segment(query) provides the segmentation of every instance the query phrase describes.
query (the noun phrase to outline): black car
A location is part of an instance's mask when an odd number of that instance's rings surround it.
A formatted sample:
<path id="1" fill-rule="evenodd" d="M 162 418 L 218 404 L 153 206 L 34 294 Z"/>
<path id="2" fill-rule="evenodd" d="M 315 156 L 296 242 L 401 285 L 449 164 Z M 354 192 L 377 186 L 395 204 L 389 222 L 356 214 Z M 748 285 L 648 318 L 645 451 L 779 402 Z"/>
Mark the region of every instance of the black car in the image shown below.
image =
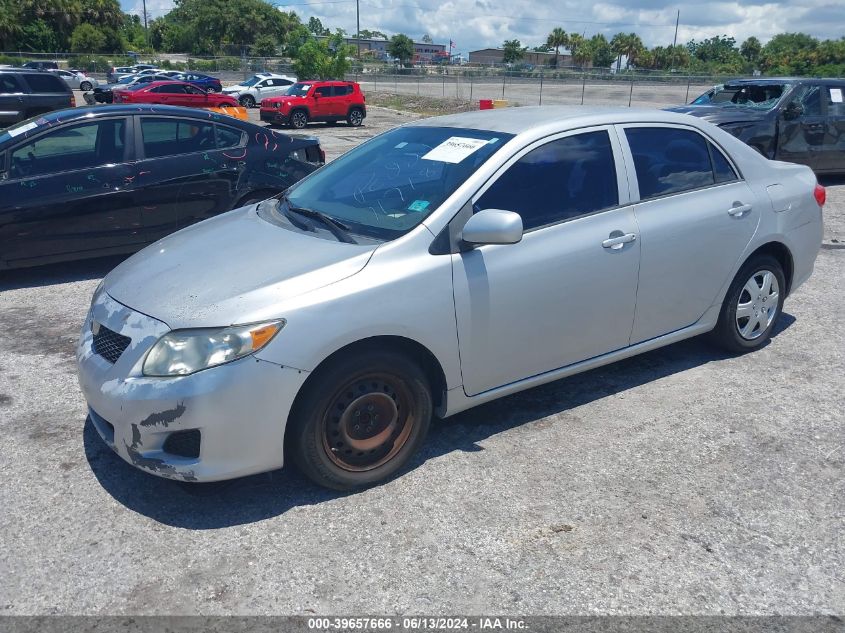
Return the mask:
<path id="1" fill-rule="evenodd" d="M 667 109 L 701 117 L 721 127 L 769 158 L 808 165 L 819 174 L 845 173 L 845 79 L 756 78 L 736 80 L 715 87 L 698 97 L 689 105 Z"/>
<path id="2" fill-rule="evenodd" d="M 132 85 L 140 83 L 147 83 L 155 81 L 169 81 L 174 80 L 172 76 L 164 74 L 149 74 L 151 75 L 133 76 L 125 77 L 124 79 L 114 83 L 95 87 L 92 92 L 87 92 L 82 96 L 89 105 L 97 103 L 113 103 L 113 91 L 116 89 L 120 90 Z"/>
<path id="3" fill-rule="evenodd" d="M 96 256 L 132 252 L 176 230 L 225 211 L 265 199 L 284 190 L 323 164 L 324 156 L 317 139 L 293 137 L 224 115 L 191 108 L 135 104 L 67 109 L 23 122 L 0 133 L 0 270 Z"/>
<path id="4" fill-rule="evenodd" d="M 58 63 L 54 61 L 28 61 L 22 65 L 23 68 L 44 70 L 57 69 L 59 68 Z"/>
<path id="5" fill-rule="evenodd" d="M 45 112 L 75 106 L 75 101 L 71 89 L 61 78 L 51 73 L 39 71 L 31 71 L 20 69 L 0 69 L 0 128 Z"/>

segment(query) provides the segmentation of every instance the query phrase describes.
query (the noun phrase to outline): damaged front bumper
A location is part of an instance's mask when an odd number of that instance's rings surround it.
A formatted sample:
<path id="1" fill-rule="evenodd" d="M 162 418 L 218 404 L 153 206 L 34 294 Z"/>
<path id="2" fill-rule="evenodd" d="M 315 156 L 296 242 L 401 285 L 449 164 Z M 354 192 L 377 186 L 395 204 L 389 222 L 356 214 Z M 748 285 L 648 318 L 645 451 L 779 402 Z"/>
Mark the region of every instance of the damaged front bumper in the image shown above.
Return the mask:
<path id="1" fill-rule="evenodd" d="M 80 386 L 89 406 L 89 418 L 105 442 L 128 463 L 155 475 L 189 481 L 216 481 L 277 469 L 283 465 L 283 439 L 288 414 L 296 394 L 307 376 L 306 372 L 258 359 L 252 356 L 185 376 L 160 378 L 144 376 L 141 370 L 144 358 L 154 343 L 171 329 L 164 323 L 132 310 L 100 291 L 83 325 L 77 353 Z M 112 363 L 106 357 L 114 358 L 114 350 L 94 352 L 92 326 L 107 329 L 131 341 Z"/>

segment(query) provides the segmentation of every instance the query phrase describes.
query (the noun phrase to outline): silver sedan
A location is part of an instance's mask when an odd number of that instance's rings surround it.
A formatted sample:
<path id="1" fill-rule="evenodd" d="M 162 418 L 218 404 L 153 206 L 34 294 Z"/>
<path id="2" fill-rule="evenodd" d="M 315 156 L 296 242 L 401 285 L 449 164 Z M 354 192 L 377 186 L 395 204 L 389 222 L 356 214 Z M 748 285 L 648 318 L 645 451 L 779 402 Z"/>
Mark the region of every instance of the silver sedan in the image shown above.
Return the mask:
<path id="1" fill-rule="evenodd" d="M 81 72 L 77 72 L 65 70 L 58 70 L 54 69 L 49 71 L 59 76 L 67 83 L 70 88 L 83 91 L 89 91 L 100 84 L 97 79 L 88 76 Z"/>
<path id="2" fill-rule="evenodd" d="M 485 111 L 422 120 L 379 135 L 296 184 L 284 195 L 210 219 L 159 241 L 115 268 L 96 291 L 78 345 L 79 376 L 93 426 L 121 457 L 150 474 L 193 481 L 219 480 L 280 468 L 287 457 L 317 483 L 337 489 L 357 489 L 393 477 L 423 443 L 433 415 L 443 418 L 494 399 L 701 334 L 736 354 L 766 345 L 787 296 L 810 277 L 821 241 L 824 193 L 809 168 L 768 160 L 720 129 L 696 118 L 651 110 L 546 107 Z"/>

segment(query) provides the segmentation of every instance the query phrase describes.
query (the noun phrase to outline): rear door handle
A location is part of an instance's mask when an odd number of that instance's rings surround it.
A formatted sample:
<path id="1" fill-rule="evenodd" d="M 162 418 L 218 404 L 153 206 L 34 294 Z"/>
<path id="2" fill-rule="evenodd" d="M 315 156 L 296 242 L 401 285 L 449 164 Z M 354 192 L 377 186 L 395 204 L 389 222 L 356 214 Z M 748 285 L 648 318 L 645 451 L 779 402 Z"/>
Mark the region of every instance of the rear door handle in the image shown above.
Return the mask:
<path id="1" fill-rule="evenodd" d="M 741 217 L 752 210 L 752 205 L 748 204 L 735 203 L 733 207 L 728 210 L 728 214 L 735 217 Z"/>
<path id="2" fill-rule="evenodd" d="M 615 250 L 621 249 L 626 243 L 630 243 L 636 241 L 636 234 L 628 233 L 610 237 L 602 242 L 602 247 Z"/>

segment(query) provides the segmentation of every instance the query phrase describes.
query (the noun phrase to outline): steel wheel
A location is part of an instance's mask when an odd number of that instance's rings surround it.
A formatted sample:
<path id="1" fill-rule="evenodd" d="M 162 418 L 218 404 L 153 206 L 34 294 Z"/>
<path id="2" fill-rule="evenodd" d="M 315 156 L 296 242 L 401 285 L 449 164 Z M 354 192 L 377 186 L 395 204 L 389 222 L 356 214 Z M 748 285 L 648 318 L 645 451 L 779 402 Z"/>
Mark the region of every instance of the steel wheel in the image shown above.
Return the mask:
<path id="1" fill-rule="evenodd" d="M 323 419 L 322 439 L 326 453 L 335 465 L 347 471 L 360 472 L 376 468 L 392 459 L 406 443 L 416 423 L 410 404 L 413 397 L 407 384 L 395 376 L 381 373 L 363 376 L 346 385 L 334 395 Z"/>
<path id="2" fill-rule="evenodd" d="M 768 270 L 759 270 L 748 279 L 740 293 L 736 308 L 736 314 L 735 318 L 737 330 L 742 338 L 746 340 L 754 340 L 761 336 L 771 324 L 777 314 L 780 296 L 778 281 L 774 273 Z"/>
<path id="3" fill-rule="evenodd" d="M 307 123 L 307 115 L 302 111 L 295 111 L 291 116 L 291 124 L 293 128 L 299 129 L 304 128 Z"/>
<path id="4" fill-rule="evenodd" d="M 348 118 L 348 122 L 350 126 L 354 126 L 356 127 L 361 125 L 363 121 L 363 113 L 358 109 L 354 109 L 349 113 Z"/>

